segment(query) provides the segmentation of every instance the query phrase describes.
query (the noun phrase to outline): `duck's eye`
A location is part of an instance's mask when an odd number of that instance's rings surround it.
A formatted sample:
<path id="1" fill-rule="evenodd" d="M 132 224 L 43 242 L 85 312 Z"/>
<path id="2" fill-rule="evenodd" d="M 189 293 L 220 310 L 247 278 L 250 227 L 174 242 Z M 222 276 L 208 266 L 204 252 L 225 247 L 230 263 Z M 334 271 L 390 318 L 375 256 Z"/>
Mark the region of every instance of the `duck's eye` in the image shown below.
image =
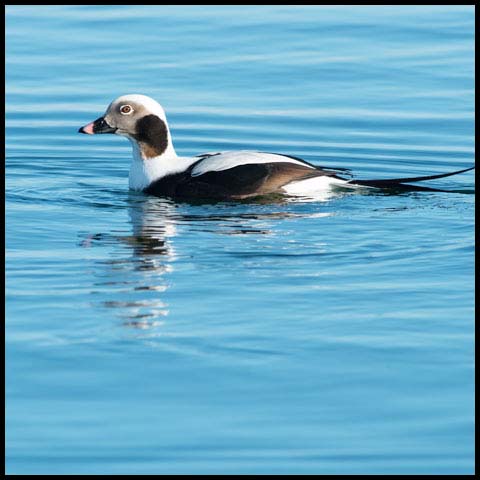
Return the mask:
<path id="1" fill-rule="evenodd" d="M 127 115 L 132 113 L 133 112 L 133 108 L 129 105 L 124 105 L 120 107 L 120 110 L 121 114 Z"/>

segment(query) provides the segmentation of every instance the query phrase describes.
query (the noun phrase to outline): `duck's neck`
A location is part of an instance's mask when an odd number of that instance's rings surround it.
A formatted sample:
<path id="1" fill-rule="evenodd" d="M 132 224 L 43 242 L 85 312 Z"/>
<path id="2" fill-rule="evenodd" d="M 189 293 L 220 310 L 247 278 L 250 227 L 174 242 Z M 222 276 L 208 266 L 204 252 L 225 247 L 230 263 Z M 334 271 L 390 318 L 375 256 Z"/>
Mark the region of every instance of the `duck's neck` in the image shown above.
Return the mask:
<path id="1" fill-rule="evenodd" d="M 129 174 L 129 186 L 131 190 L 141 191 L 160 178 L 183 171 L 188 168 L 189 165 L 195 161 L 194 159 L 178 157 L 170 141 L 166 150 L 160 156 L 149 157 L 145 153 L 144 149 L 134 139 L 130 139 L 133 149 L 133 156 Z"/>

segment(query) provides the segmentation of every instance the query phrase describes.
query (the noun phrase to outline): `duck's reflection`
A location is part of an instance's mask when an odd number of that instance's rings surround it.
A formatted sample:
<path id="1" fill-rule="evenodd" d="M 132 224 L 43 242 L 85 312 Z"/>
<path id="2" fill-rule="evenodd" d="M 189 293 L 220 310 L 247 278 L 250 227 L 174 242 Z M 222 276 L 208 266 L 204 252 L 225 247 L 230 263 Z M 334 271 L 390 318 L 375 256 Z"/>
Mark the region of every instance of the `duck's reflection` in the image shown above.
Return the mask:
<path id="1" fill-rule="evenodd" d="M 174 203 L 168 200 L 154 197 L 148 197 L 132 194 L 128 200 L 128 212 L 133 233 L 130 237 L 126 237 L 124 240 L 132 249 L 133 258 L 135 259 L 138 269 L 143 270 L 152 270 L 157 271 L 166 267 L 164 262 L 173 260 L 175 256 L 173 245 L 171 240 L 177 233 L 175 216 L 176 212 L 176 207 Z"/>
<path id="2" fill-rule="evenodd" d="M 332 214 L 327 212 L 298 213 L 286 208 L 288 202 L 271 199 L 269 203 L 263 199 L 257 203 L 251 202 L 247 205 L 177 204 L 169 200 L 132 193 L 127 198 L 128 213 L 131 226 L 131 231 L 119 231 L 108 234 L 89 235 L 81 243 L 85 248 L 96 245 L 113 247 L 109 260 L 99 260 L 100 267 L 95 273 L 98 279 L 95 285 L 97 293 L 108 299 L 100 303 L 105 308 L 112 309 L 122 320 L 123 325 L 134 328 L 147 329 L 162 325 L 169 312 L 166 300 L 169 283 L 175 262 L 179 259 L 175 246 L 175 238 L 184 227 L 224 235 L 268 235 L 272 233 L 271 229 L 280 220 L 302 216 L 326 216 Z M 189 252 L 182 257 L 189 258 Z M 271 206 L 264 209 L 267 202 Z"/>
<path id="3" fill-rule="evenodd" d="M 99 303 L 104 308 L 112 309 L 122 320 L 122 324 L 128 327 L 146 329 L 162 325 L 164 319 L 168 314 L 168 306 L 164 300 L 164 293 L 168 288 L 167 274 L 173 270 L 172 264 L 177 257 L 171 240 L 176 234 L 175 205 L 167 200 L 132 193 L 127 199 L 128 213 L 132 231 L 115 231 L 87 236 L 81 243 L 82 247 L 101 246 L 113 247 L 108 260 L 101 260 L 96 263 L 100 268 L 96 269 L 95 293 L 107 299 Z"/>

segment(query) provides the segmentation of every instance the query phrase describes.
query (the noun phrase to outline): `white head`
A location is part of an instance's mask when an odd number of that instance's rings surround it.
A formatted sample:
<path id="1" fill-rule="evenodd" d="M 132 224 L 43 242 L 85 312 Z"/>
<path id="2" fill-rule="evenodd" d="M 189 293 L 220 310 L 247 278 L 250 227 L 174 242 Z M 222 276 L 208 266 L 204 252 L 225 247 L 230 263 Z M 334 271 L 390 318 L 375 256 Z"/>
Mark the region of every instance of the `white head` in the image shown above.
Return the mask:
<path id="1" fill-rule="evenodd" d="M 148 96 L 136 94 L 130 94 L 116 98 L 109 106 L 103 116 L 79 129 L 79 132 L 89 134 L 102 134 L 111 133 L 127 137 L 133 144 L 137 146 L 141 157 L 145 160 L 161 156 L 175 154 L 164 110 L 157 102 Z"/>
<path id="2" fill-rule="evenodd" d="M 104 115 L 96 120 L 80 128 L 78 132 L 88 134 L 114 134 L 127 137 L 131 141 L 133 148 L 133 160 L 130 172 L 130 186 L 134 189 L 141 190 L 157 178 L 164 175 L 164 171 L 175 165 L 176 154 L 173 145 L 164 110 L 157 102 L 148 96 L 137 94 L 131 94 L 118 97 L 108 107 Z"/>

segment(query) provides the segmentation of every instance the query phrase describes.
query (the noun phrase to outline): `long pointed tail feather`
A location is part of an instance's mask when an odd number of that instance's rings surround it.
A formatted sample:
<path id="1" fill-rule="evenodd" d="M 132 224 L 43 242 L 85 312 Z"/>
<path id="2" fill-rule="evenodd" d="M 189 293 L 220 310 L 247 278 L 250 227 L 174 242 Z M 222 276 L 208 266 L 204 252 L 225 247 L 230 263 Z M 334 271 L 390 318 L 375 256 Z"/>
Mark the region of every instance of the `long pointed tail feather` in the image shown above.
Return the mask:
<path id="1" fill-rule="evenodd" d="M 381 188 L 410 189 L 422 191 L 431 191 L 429 190 L 438 191 L 440 190 L 425 187 L 405 185 L 410 182 L 416 182 L 436 179 L 443 178 L 469 171 L 475 168 L 475 166 L 449 173 L 426 176 L 414 177 L 406 178 L 384 179 L 360 180 L 353 179 L 348 182 L 353 185 L 357 185 Z"/>

